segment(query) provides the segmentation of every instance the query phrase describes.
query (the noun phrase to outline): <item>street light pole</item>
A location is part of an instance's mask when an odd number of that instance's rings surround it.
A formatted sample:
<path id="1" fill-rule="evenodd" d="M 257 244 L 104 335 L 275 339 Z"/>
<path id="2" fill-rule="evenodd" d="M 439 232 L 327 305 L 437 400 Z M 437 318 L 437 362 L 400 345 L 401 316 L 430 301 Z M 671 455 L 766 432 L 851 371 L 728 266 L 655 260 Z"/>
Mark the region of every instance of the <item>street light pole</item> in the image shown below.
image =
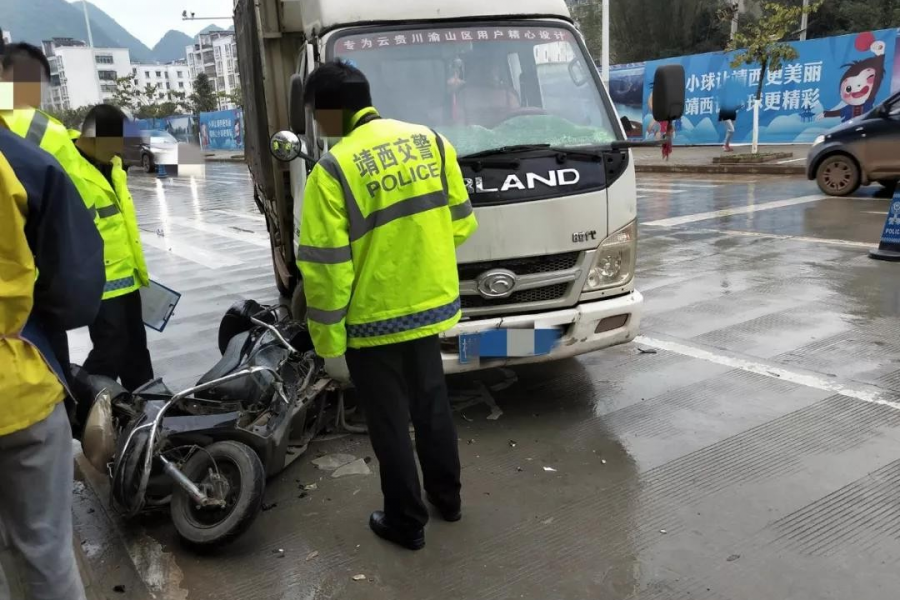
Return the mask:
<path id="1" fill-rule="evenodd" d="M 603 0 L 602 5 L 602 55 L 601 59 L 602 79 L 607 86 L 609 82 L 610 56 L 610 16 L 609 12 L 610 0 Z"/>
<path id="2" fill-rule="evenodd" d="M 733 18 L 731 24 L 731 39 L 733 40 L 738 31 L 739 25 L 740 16 L 745 10 L 745 0 L 736 0 L 735 4 L 735 10 Z"/>
<path id="3" fill-rule="evenodd" d="M 803 12 L 801 18 L 801 25 L 800 40 L 803 41 L 807 40 L 807 33 L 809 16 L 809 12 L 810 0 L 803 0 Z"/>
<path id="4" fill-rule="evenodd" d="M 94 48 L 91 26 L 88 13 L 87 2 L 86 0 L 83 0 L 82 4 L 83 6 L 83 11 L 87 32 L 89 47 Z"/>

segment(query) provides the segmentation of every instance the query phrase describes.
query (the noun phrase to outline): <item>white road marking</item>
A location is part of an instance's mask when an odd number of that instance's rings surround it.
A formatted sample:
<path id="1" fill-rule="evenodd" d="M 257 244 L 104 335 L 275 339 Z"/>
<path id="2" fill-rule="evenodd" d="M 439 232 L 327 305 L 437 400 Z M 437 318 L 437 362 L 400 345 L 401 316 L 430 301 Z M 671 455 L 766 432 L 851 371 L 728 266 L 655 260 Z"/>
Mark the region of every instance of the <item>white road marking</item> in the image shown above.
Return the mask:
<path id="1" fill-rule="evenodd" d="M 673 181 L 669 182 L 665 181 L 640 181 L 638 185 L 645 183 L 649 183 L 650 185 L 659 186 L 669 185 L 681 188 L 711 189 L 714 189 L 722 186 L 719 184 L 713 184 L 685 183 L 678 181 Z"/>
<path id="2" fill-rule="evenodd" d="M 874 386 L 848 384 L 813 373 L 806 373 L 785 368 L 775 363 L 767 363 L 720 351 L 714 352 L 705 348 L 680 342 L 650 338 L 645 336 L 637 336 L 635 343 L 736 369 L 778 379 L 806 387 L 839 394 L 869 403 L 877 404 L 900 410 L 900 404 L 895 397 Z"/>
<path id="3" fill-rule="evenodd" d="M 852 247 L 870 248 L 877 244 L 877 242 L 870 243 L 836 239 L 808 237 L 806 236 L 796 236 L 755 232 L 734 230 L 700 229 L 691 231 L 699 231 L 732 235 L 770 239 L 819 243 Z"/>
<path id="4" fill-rule="evenodd" d="M 222 252 L 215 252 L 189 244 L 168 239 L 151 232 L 141 232 L 141 238 L 142 244 L 156 248 L 165 252 L 169 252 L 179 257 L 211 269 L 241 265 L 243 262 Z"/>
<path id="5" fill-rule="evenodd" d="M 756 183 L 759 179 L 741 179 L 747 176 L 735 176 L 734 179 L 709 178 L 695 179 L 688 179 L 684 180 L 685 183 L 720 184 L 734 184 L 743 185 L 751 183 Z M 654 185 L 659 185 L 680 184 L 682 180 L 675 178 L 671 179 L 649 178 L 640 178 L 638 183 L 648 183 Z"/>
<path id="6" fill-rule="evenodd" d="M 259 232 L 247 232 L 238 230 L 231 227 L 203 222 L 188 218 L 178 217 L 172 221 L 174 224 L 194 229 L 199 231 L 261 247 L 270 248 L 270 242 L 267 234 Z"/>
<path id="7" fill-rule="evenodd" d="M 662 193 L 669 194 L 677 194 L 684 193 L 688 190 L 683 190 L 668 188 L 651 188 L 640 186 L 636 187 L 638 192 Z"/>
<path id="8" fill-rule="evenodd" d="M 806 160 L 806 157 L 801 158 L 779 161 L 778 160 L 776 164 L 785 164 L 797 162 Z"/>
<path id="9" fill-rule="evenodd" d="M 817 202 L 827 198 L 824 196 L 805 196 L 796 198 L 738 207 L 665 219 L 644 223 L 645 226 L 670 227 L 707 220 L 787 207 L 802 204 Z"/>
<path id="10" fill-rule="evenodd" d="M 233 210 L 225 209 L 214 209 L 212 212 L 223 214 L 240 218 L 242 218 L 256 222 L 260 222 L 265 223 L 265 216 L 257 213 L 252 213 Z"/>
<path id="11" fill-rule="evenodd" d="M 885 212 L 877 211 L 864 211 L 866 215 L 867 214 L 871 214 L 884 216 L 888 214 L 888 212 L 884 211 Z"/>

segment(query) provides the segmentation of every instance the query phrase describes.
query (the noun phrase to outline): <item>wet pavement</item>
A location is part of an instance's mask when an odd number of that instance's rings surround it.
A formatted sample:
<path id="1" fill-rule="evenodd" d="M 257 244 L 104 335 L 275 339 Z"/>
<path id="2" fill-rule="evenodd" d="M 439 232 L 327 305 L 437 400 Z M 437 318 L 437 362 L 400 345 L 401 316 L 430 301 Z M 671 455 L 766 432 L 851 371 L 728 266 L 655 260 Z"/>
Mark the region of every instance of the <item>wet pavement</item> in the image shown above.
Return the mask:
<path id="1" fill-rule="evenodd" d="M 641 337 L 635 343 L 555 364 L 489 372 L 452 379 L 463 468 L 465 517 L 457 525 L 432 520 L 425 550 L 411 554 L 380 541 L 367 529 L 367 516 L 381 501 L 377 475 L 335 478 L 302 460 L 268 483 L 266 502 L 273 505 L 236 544 L 209 556 L 182 549 L 166 516 L 132 523 L 124 533 L 139 570 L 159 598 L 277 600 L 324 598 L 415 599 L 718 599 L 896 599 L 900 574 L 900 265 L 869 260 L 866 249 L 877 242 L 889 204 L 868 187 L 851 199 L 823 198 L 813 183 L 793 178 L 640 175 L 638 180 L 640 231 L 638 286 L 647 299 Z M 165 334 L 149 333 L 155 368 L 174 387 L 190 385 L 217 360 L 216 331 L 221 314 L 237 298 L 276 301 L 265 223 L 255 210 L 246 167 L 236 164 L 207 165 L 207 180 L 161 182 L 136 173 L 130 178 L 152 277 L 185 294 Z M 307 459 L 340 451 L 361 459 L 373 455 L 366 437 L 348 436 L 312 444 Z M 73 359 L 84 357 L 90 342 L 82 331 L 72 337 Z"/>

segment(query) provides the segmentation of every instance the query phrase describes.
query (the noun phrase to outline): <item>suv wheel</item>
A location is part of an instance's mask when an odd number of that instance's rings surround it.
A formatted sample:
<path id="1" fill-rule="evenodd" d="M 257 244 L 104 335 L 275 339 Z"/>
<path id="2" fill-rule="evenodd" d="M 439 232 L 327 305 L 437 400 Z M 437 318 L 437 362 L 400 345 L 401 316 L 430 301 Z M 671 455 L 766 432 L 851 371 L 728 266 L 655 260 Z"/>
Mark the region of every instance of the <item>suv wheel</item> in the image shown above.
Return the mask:
<path id="1" fill-rule="evenodd" d="M 144 153 L 142 156 L 142 167 L 146 173 L 150 173 L 154 172 L 155 168 L 149 155 Z"/>
<path id="2" fill-rule="evenodd" d="M 823 160 L 817 171 L 817 184 L 824 193 L 834 196 L 847 196 L 859 189 L 861 177 L 859 168 L 853 159 L 845 155 L 833 155 Z"/>

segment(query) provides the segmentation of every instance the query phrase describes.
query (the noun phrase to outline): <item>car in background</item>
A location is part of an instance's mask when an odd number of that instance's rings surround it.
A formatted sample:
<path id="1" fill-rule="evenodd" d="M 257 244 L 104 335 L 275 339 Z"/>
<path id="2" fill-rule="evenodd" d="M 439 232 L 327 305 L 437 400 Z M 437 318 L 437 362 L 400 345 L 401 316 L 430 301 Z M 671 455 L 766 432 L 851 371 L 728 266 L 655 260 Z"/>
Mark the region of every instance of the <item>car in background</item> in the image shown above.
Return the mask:
<path id="1" fill-rule="evenodd" d="M 160 158 L 175 151 L 178 145 L 178 140 L 168 132 L 160 130 L 142 130 L 139 138 L 128 138 L 124 149 L 123 162 L 126 167 L 135 166 L 141 166 L 145 172 L 150 173 L 155 172 Z"/>
<path id="2" fill-rule="evenodd" d="M 900 179 L 900 92 L 868 113 L 839 125 L 816 139 L 807 157 L 807 175 L 810 180 L 816 180 L 820 189 L 825 193 L 834 196 L 846 196 L 852 194 L 861 186 L 877 182 L 892 192 Z"/>

